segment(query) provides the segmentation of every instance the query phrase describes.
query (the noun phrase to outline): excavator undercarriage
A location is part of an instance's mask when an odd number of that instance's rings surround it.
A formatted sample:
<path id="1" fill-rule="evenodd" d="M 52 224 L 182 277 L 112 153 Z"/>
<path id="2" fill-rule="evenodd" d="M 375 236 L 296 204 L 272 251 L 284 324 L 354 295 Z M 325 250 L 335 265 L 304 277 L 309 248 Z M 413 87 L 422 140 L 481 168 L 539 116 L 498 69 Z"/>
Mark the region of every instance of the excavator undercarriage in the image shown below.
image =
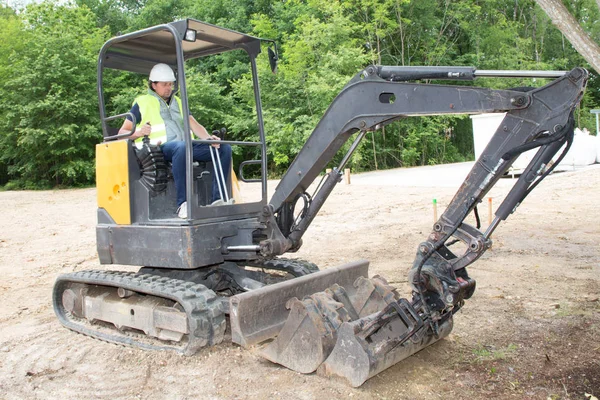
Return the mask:
<path id="1" fill-rule="evenodd" d="M 102 340 L 149 349 L 171 349 L 187 355 L 223 341 L 229 316 L 232 341 L 297 372 L 343 377 L 351 386 L 359 386 L 371 377 L 450 334 L 454 315 L 475 292 L 476 284 L 465 269 L 492 246 L 491 235 L 566 154 L 573 139 L 574 111 L 583 96 L 589 73 L 580 67 L 569 71 L 480 71 L 470 67 L 415 67 L 369 66 L 355 76 L 336 97 L 276 188 L 272 199 L 266 200 L 266 148 L 256 62 L 262 42 L 274 43 L 189 19 L 113 38 L 104 45 L 99 57 L 98 77 L 100 112 L 105 141 L 97 146 L 98 225 L 97 240 L 100 263 L 139 266 L 138 272 L 84 271 L 62 275 L 56 280 L 52 304 L 61 323 L 68 328 Z M 506 113 L 502 122 L 427 239 L 419 245 L 409 276 L 412 293 L 405 299 L 382 276 L 369 277 L 367 260 L 321 270 L 309 262 L 280 257 L 301 247 L 303 235 L 342 176 L 341 172 L 366 133 L 407 117 L 482 113 Z M 186 136 L 188 218 L 176 219 L 172 178 L 159 146 L 145 142 L 139 151 L 126 134 L 113 135 L 108 124 L 129 114 L 107 116 L 103 93 L 103 69 L 108 68 L 146 74 L 155 63 L 168 63 L 176 71 L 184 113 L 184 129 L 189 132 L 184 60 L 235 50 L 245 51 L 249 57 L 253 79 L 260 142 L 222 141 L 233 145 L 261 147 L 262 158 L 240 164 L 239 175 L 244 182 L 262 184 L 262 196 L 259 201 L 208 207 L 211 174 L 219 175 L 220 165 L 192 165 L 191 146 L 196 140 Z M 494 220 L 484 231 L 463 221 L 471 212 L 477 216 L 477 206 L 522 152 L 537 148 L 537 153 L 496 211 Z M 469 81 L 479 77 L 533 77 L 550 79 L 544 87 L 497 90 L 470 86 L 414 83 L 418 80 Z M 307 191 L 351 137 L 354 141 L 338 166 L 322 176 L 312 196 Z M 243 179 L 243 167 L 261 165 L 261 179 Z M 269 47 L 270 62 L 276 66 L 276 53 Z M 463 251 L 453 251 L 452 245 L 460 241 Z M 223 190 L 231 189 L 231 182 L 223 182 Z"/>

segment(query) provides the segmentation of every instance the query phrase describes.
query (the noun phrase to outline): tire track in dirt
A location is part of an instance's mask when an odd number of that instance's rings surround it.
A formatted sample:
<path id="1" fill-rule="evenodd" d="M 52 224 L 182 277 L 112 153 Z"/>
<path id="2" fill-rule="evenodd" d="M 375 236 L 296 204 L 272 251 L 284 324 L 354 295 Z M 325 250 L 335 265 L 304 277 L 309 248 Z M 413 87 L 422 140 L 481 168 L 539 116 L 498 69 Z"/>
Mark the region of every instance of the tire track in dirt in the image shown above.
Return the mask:
<path id="1" fill-rule="evenodd" d="M 0 365 L 0 391 L 10 395 L 6 398 L 63 398 L 68 395 L 76 393 L 76 398 L 121 398 L 130 396 L 132 388 L 136 388 L 145 378 L 145 372 L 139 369 L 122 369 L 119 363 L 112 363 L 110 359 L 118 355 L 121 348 L 97 341 L 85 336 L 68 331 L 55 323 L 38 324 L 37 332 L 26 336 L 18 340 L 12 340 L 0 346 L 3 356 Z"/>

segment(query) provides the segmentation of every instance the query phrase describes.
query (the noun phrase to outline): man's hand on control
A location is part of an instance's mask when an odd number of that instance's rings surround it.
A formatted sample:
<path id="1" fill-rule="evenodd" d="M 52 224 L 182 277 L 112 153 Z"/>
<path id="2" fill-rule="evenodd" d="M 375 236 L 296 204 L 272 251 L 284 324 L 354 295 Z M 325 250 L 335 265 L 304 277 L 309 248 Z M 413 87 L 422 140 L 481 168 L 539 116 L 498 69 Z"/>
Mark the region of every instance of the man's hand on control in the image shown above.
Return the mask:
<path id="1" fill-rule="evenodd" d="M 144 136 L 149 136 L 151 133 L 151 126 L 149 122 L 145 124 L 138 130 L 136 130 L 132 136 L 136 139 L 141 137 Z"/>
<path id="2" fill-rule="evenodd" d="M 217 136 L 215 135 L 210 135 L 208 139 L 206 140 L 214 140 L 218 141 L 222 140 Z M 220 144 L 216 143 L 210 145 L 214 147 L 215 148 L 220 148 Z"/>

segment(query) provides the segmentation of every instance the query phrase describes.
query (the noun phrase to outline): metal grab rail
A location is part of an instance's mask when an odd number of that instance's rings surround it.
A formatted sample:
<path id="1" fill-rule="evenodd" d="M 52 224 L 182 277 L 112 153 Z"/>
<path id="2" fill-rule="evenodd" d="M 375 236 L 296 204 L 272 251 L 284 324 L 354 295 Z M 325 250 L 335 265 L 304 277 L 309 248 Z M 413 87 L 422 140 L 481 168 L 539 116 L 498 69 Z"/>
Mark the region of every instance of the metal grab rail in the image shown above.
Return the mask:
<path id="1" fill-rule="evenodd" d="M 130 112 L 125 113 L 109 117 L 103 118 L 103 123 L 105 123 L 116 119 L 123 118 L 127 116 L 129 116 L 132 118 L 133 126 L 132 130 L 128 133 L 119 134 L 111 136 L 108 136 L 104 137 L 104 141 L 111 141 L 129 137 L 135 132 L 137 123 L 136 122 L 136 118 L 134 114 Z"/>
<path id="2" fill-rule="evenodd" d="M 247 165 L 253 165 L 262 164 L 262 160 L 248 160 L 241 163 L 240 162 L 239 171 L 239 179 L 244 182 L 249 183 L 254 183 L 261 182 L 261 179 L 246 179 L 243 174 L 243 168 Z"/>

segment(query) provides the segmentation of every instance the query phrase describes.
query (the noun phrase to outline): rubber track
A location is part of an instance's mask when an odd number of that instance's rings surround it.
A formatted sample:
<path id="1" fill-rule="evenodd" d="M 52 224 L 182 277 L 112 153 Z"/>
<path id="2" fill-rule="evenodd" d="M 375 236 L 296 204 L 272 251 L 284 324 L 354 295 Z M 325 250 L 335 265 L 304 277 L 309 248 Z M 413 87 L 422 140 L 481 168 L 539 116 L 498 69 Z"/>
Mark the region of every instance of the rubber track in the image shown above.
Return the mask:
<path id="1" fill-rule="evenodd" d="M 319 269 L 316 264 L 300 259 L 276 258 L 277 259 L 267 260 L 246 261 L 242 264 L 247 266 L 288 272 L 296 277 L 307 275 L 319 271 Z"/>
<path id="2" fill-rule="evenodd" d="M 225 315 L 220 308 L 221 302 L 213 291 L 200 284 L 148 274 L 140 274 L 132 272 L 90 270 L 61 275 L 58 277 L 53 290 L 53 304 L 55 312 L 59 320 L 65 327 L 80 333 L 109 342 L 152 350 L 174 350 L 185 355 L 192 355 L 199 349 L 203 347 L 217 344 L 223 341 L 226 325 Z M 99 285 L 126 289 L 145 294 L 168 299 L 178 302 L 183 308 L 187 315 L 188 325 L 190 332 L 187 336 L 187 344 L 183 346 L 164 344 L 156 345 L 137 340 L 134 337 L 118 333 L 114 334 L 102 332 L 91 328 L 70 318 L 62 305 L 62 291 L 67 288 L 69 282 L 93 285 Z"/>

